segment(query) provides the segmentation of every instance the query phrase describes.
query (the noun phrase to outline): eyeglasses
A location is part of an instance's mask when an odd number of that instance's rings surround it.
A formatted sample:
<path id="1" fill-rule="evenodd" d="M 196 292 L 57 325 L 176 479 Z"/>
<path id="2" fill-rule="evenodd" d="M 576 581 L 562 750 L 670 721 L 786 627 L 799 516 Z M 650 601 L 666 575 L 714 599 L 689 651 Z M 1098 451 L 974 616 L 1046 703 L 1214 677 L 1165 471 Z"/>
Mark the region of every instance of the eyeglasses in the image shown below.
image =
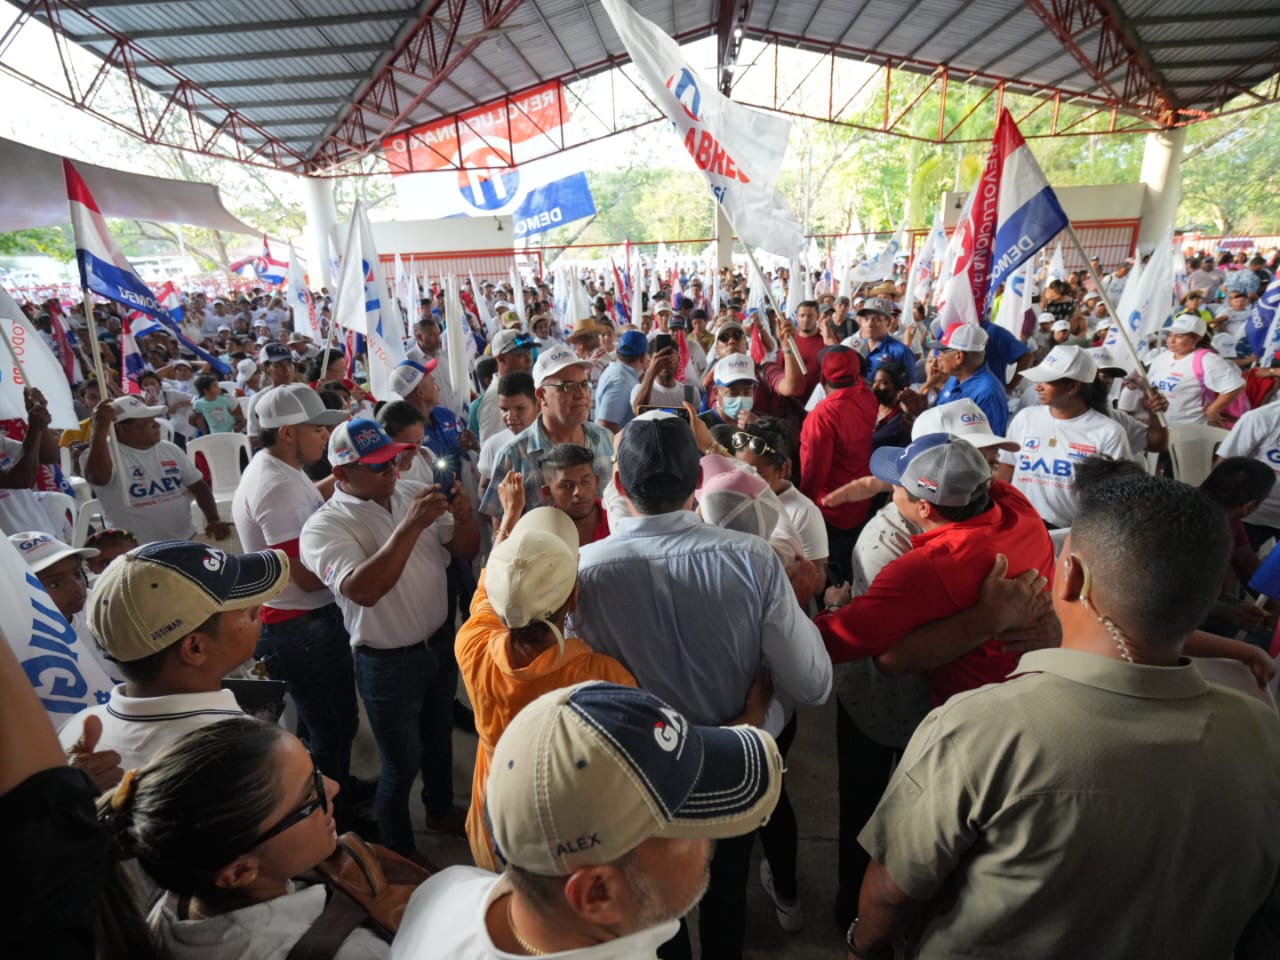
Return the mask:
<path id="1" fill-rule="evenodd" d="M 727 331 L 717 336 L 718 342 L 725 343 L 743 339 L 743 335 L 741 331 L 732 330 L 734 331 Z"/>
<path id="2" fill-rule="evenodd" d="M 255 848 L 310 817 L 318 808 L 327 814 L 329 810 L 329 802 L 322 775 L 313 759 L 312 781 L 316 796 L 288 814 L 272 827 L 263 832 L 246 848 L 246 852 Z"/>
<path id="3" fill-rule="evenodd" d="M 577 395 L 588 391 L 590 386 L 589 380 L 583 381 L 573 381 L 553 383 L 548 383 L 544 382 L 542 386 L 548 388 L 553 388 L 564 394 Z"/>
<path id="4" fill-rule="evenodd" d="M 731 437 L 732 448 L 736 451 L 747 449 L 754 454 L 759 456 L 770 455 L 782 459 L 782 455 L 762 438 L 738 430 Z"/>

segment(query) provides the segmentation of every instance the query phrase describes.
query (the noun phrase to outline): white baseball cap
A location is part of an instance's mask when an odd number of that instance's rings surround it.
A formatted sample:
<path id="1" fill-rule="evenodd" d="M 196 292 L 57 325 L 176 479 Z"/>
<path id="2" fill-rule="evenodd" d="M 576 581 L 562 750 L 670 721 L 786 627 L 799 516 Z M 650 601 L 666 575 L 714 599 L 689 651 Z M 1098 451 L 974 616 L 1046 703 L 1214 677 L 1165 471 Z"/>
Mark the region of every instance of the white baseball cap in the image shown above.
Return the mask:
<path id="1" fill-rule="evenodd" d="M 1069 332 L 1071 328 L 1069 320 L 1065 319 L 1059 319 L 1054 321 L 1050 328 L 1051 332 L 1065 331 Z"/>
<path id="2" fill-rule="evenodd" d="M 571 366 L 580 366 L 585 369 L 591 366 L 590 361 L 583 360 L 570 348 L 562 344 L 557 344 L 540 354 L 533 368 L 533 377 L 535 388 L 541 387 L 546 380 L 555 374 Z"/>
<path id="3" fill-rule="evenodd" d="M 394 368 L 389 378 L 389 389 L 401 398 L 407 398 L 425 377 L 436 369 L 439 360 L 430 357 L 424 364 L 411 360 L 402 361 Z"/>
<path id="4" fill-rule="evenodd" d="M 257 364 L 251 358 L 244 358 L 237 363 L 237 382 L 244 383 L 253 377 L 258 370 Z"/>
<path id="5" fill-rule="evenodd" d="M 156 406 L 148 406 L 136 395 L 116 398 L 111 402 L 117 413 L 117 420 L 143 419 L 164 416 L 167 412 L 167 407 L 162 405 Z"/>
<path id="6" fill-rule="evenodd" d="M 749 355 L 736 353 L 725 356 L 715 364 L 715 384 L 720 385 L 728 385 L 736 382 L 747 381 L 756 382 L 755 363 Z"/>
<path id="7" fill-rule="evenodd" d="M 978 352 L 985 351 L 988 343 L 988 334 L 977 324 L 965 322 L 961 322 L 953 325 L 945 332 L 940 340 L 929 344 L 930 348 L 946 350 L 954 350 L 968 352 Z"/>
<path id="8" fill-rule="evenodd" d="M 1022 376 L 1031 383 L 1043 383 L 1063 379 L 1069 379 L 1084 383 L 1090 383 L 1096 379 L 1098 370 L 1096 363 L 1086 350 L 1074 345 L 1058 345 L 1053 348 L 1038 365 L 1023 371 Z"/>
<path id="9" fill-rule="evenodd" d="M 1167 328 L 1167 332 L 1171 334 L 1193 334 L 1202 338 L 1207 332 L 1205 321 L 1197 315 L 1189 313 L 1183 313 L 1173 319 Z"/>
<path id="10" fill-rule="evenodd" d="M 38 573 L 69 557 L 93 558 L 99 556 L 100 551 L 92 548 L 75 548 L 42 531 L 26 531 L 10 535 L 8 539 L 18 550 L 33 573 Z"/>
<path id="11" fill-rule="evenodd" d="M 535 621 L 547 621 L 568 599 L 577 583 L 579 543 L 576 527 L 566 513 L 554 507 L 537 507 L 522 516 L 509 536 L 492 550 L 486 571 L 486 589 L 490 602 L 508 628 L 524 627 Z"/>
<path id="12" fill-rule="evenodd" d="M 978 405 L 970 398 L 961 398 L 927 409 L 916 418 L 912 428 L 912 440 L 918 439 L 929 434 L 946 433 L 960 438 L 980 449 L 996 446 L 1014 453 L 1020 448 L 1017 443 L 993 432 L 988 418 Z"/>

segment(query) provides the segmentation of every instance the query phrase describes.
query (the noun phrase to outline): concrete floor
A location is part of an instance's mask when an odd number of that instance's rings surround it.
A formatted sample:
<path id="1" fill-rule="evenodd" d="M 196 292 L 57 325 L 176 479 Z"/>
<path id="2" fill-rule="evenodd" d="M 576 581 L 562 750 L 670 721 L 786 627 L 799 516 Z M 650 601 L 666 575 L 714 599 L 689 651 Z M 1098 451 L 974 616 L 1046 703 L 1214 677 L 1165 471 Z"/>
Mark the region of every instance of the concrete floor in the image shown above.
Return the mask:
<path id="1" fill-rule="evenodd" d="M 746 921 L 746 958 L 761 960 L 783 957 L 796 960 L 833 960 L 844 957 L 843 932 L 838 930 L 833 919 L 838 835 L 837 791 L 834 697 L 820 708 L 800 708 L 797 736 L 787 757 L 787 786 L 799 826 L 799 889 L 804 912 L 804 928 L 793 936 L 782 931 L 776 922 L 774 906 L 759 884 L 760 845 L 756 843 L 748 887 L 748 915 Z M 437 867 L 471 863 L 467 840 L 427 833 L 422 828 L 423 812 L 416 786 L 411 807 L 421 852 Z M 477 737 L 454 730 L 455 802 L 466 807 L 469 796 Z M 376 749 L 363 719 L 353 758 L 353 771 L 359 776 L 374 779 L 378 767 Z"/>

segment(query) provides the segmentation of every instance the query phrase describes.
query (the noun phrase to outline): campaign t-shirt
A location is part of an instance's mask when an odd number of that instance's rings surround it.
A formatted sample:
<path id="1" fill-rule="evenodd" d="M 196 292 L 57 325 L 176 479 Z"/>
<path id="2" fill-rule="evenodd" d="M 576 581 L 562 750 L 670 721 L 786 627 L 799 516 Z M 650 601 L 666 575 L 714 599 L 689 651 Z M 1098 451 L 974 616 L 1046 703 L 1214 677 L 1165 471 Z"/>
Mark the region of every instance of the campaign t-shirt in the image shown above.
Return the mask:
<path id="1" fill-rule="evenodd" d="M 263 450 L 253 457 L 241 478 L 232 505 L 232 517 L 240 542 L 246 551 L 259 551 L 271 548 L 281 548 L 294 562 L 298 562 L 300 533 L 307 519 L 324 505 L 324 498 L 306 473 Z M 321 608 L 334 601 L 328 588 L 309 591 L 290 580 L 282 592 L 264 607 L 263 622 L 277 622 L 288 617 L 275 617 L 268 611 L 308 611 Z"/>
<path id="2" fill-rule="evenodd" d="M 1016 414 L 1004 435 L 1021 446 L 1017 453 L 1000 451 L 1000 462 L 1013 465 L 1012 485 L 1030 501 L 1044 520 L 1056 527 L 1068 527 L 1073 523 L 1078 507 L 1072 487 L 1075 465 L 1088 457 L 1101 455 L 1116 459 L 1132 459 L 1133 455 L 1124 429 L 1110 417 L 1091 409 L 1076 417 L 1068 419 L 1055 419 L 1047 406 L 1027 407 Z"/>
<path id="3" fill-rule="evenodd" d="M 1275 472 L 1280 482 L 1280 403 L 1274 402 L 1246 412 L 1236 423 L 1217 451 L 1220 457 L 1242 456 L 1253 458 L 1265 464 Z M 1278 481 L 1266 499 L 1245 519 L 1247 523 L 1272 527 L 1280 527 L 1280 483 Z"/>
<path id="4" fill-rule="evenodd" d="M 118 457 L 114 463 L 111 484 L 93 487 L 94 495 L 102 502 L 106 522 L 110 526 L 131 531 L 140 544 L 173 539 L 189 539 L 194 532 L 190 495 L 186 487 L 203 480 L 202 475 L 185 453 L 173 443 L 163 440 L 144 451 L 117 442 Z M 123 484 L 114 471 L 123 469 Z"/>
<path id="5" fill-rule="evenodd" d="M 1150 362 L 1148 377 L 1153 387 L 1166 396 L 1169 405 L 1165 415 L 1168 425 L 1203 424 L 1207 422 L 1205 414 L 1206 403 L 1202 398 L 1202 387 L 1195 373 L 1193 364 L 1195 353 L 1190 353 L 1178 358 L 1169 350 L 1154 357 Z M 1244 387 L 1244 381 L 1238 367 L 1211 351 L 1201 353 L 1203 360 L 1204 386 L 1218 395 Z"/>

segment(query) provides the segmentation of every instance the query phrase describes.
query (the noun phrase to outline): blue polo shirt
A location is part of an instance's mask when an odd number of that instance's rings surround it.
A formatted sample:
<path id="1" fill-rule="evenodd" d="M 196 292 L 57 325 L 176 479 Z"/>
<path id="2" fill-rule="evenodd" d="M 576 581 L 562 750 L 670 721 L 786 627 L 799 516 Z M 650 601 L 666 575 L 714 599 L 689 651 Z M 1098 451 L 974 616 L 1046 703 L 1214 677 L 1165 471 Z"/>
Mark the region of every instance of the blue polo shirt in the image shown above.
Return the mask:
<path id="1" fill-rule="evenodd" d="M 988 342 L 986 348 L 986 364 L 1001 386 L 1007 382 L 1006 375 L 1009 367 L 1030 351 L 1029 347 L 1007 329 L 995 323 L 986 322 L 980 325 L 988 335 Z"/>
<path id="2" fill-rule="evenodd" d="M 424 436 L 422 443 L 439 457 L 448 458 L 456 473 L 463 454 L 460 444 L 460 436 L 464 428 L 459 425 L 456 416 L 446 408 L 436 405 L 427 419 Z"/>
<path id="3" fill-rule="evenodd" d="M 1010 420 L 1010 414 L 1008 398 L 1003 386 L 988 367 L 984 365 L 972 376 L 960 383 L 954 375 L 947 382 L 938 396 L 937 406 L 965 397 L 973 400 L 986 415 L 993 433 L 1003 436 Z"/>
<path id="4" fill-rule="evenodd" d="M 890 335 L 886 335 L 874 349 L 870 350 L 867 356 L 867 370 L 866 377 L 869 381 L 874 378 L 875 373 L 881 363 L 888 360 L 901 364 L 910 376 L 914 375 L 916 360 L 914 353 L 903 343 Z"/>

